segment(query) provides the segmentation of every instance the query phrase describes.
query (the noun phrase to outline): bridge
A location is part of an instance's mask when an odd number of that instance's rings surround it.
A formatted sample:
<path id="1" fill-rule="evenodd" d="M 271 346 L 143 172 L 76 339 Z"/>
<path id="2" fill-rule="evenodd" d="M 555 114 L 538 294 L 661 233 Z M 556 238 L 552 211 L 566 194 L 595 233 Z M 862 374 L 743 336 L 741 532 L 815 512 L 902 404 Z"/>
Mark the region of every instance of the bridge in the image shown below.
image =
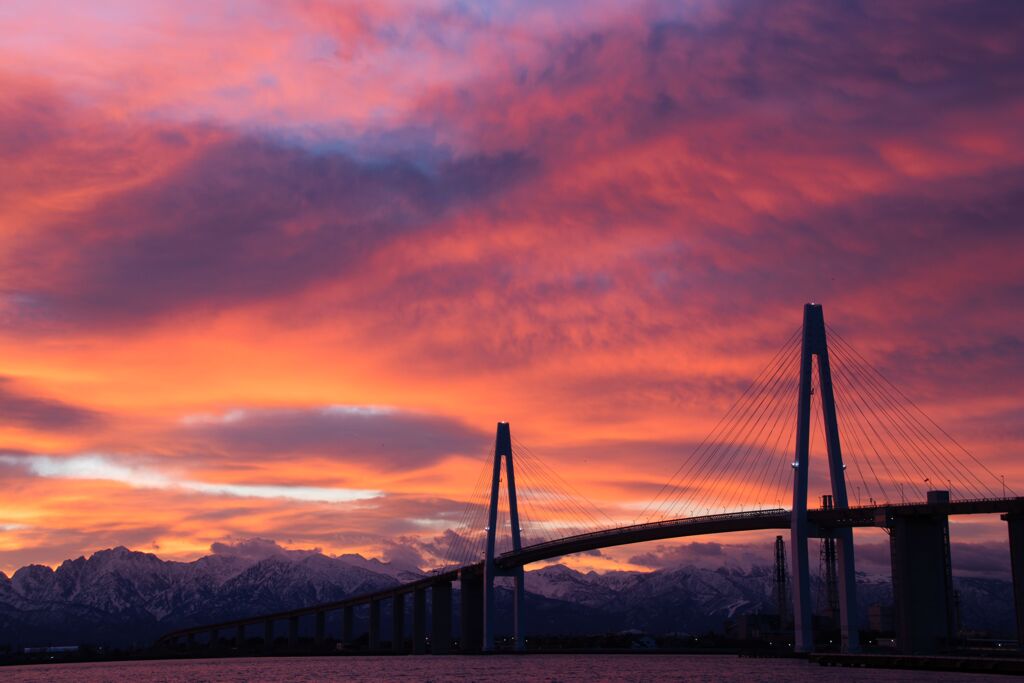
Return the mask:
<path id="1" fill-rule="evenodd" d="M 450 542 L 444 564 L 422 579 L 338 601 L 180 629 L 162 636 L 158 645 L 171 651 L 219 650 L 252 642 L 254 628 L 264 651 L 275 646 L 275 624 L 287 624 L 287 648 L 298 648 L 301 620 L 312 620 L 314 648 L 330 641 L 349 646 L 356 641 L 356 613 L 365 612 L 367 652 L 383 652 L 382 626 L 386 608 L 390 613 L 389 651 L 436 654 L 489 652 L 496 650 L 499 616 L 496 582 L 512 580 L 511 643 L 515 650 L 526 649 L 525 566 L 558 557 L 640 542 L 761 530 L 789 530 L 790 566 L 778 565 L 776 586 L 781 624 L 791 610 L 794 650 L 805 653 L 814 650 L 809 541 L 817 538 L 830 564 L 825 576 L 845 652 L 859 652 L 859 617 L 856 598 L 854 528 L 882 528 L 889 536 L 897 643 L 905 653 L 935 653 L 949 646 L 956 635 L 948 518 L 953 515 L 1000 514 L 1007 524 L 1019 642 L 1024 650 L 1024 500 L 931 419 L 824 321 L 821 305 L 806 304 L 803 322 L 697 448 L 686 456 L 675 474 L 632 524 L 615 523 L 523 445 L 513 440 L 508 423 L 498 422 L 494 447 Z M 812 485 L 826 489 L 820 508 L 808 507 L 808 489 Z M 810 471 L 811 454 L 823 450 L 828 471 Z M 459 638 L 453 639 L 454 584 L 458 583 Z M 328 639 L 328 613 L 340 614 L 340 632 Z M 780 502 L 784 494 L 792 507 L 763 505 L 766 500 Z M 406 626 L 407 600 L 411 603 L 411 630 Z M 850 505 L 850 479 L 858 503 Z"/>

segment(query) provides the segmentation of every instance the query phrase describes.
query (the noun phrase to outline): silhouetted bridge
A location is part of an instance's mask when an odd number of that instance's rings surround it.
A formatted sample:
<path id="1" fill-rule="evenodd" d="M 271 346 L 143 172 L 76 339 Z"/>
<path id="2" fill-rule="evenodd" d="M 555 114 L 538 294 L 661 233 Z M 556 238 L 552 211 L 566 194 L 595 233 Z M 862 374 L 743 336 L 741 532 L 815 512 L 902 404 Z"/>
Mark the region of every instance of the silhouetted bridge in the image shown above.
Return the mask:
<path id="1" fill-rule="evenodd" d="M 813 649 L 807 544 L 812 537 L 830 545 L 836 565 L 833 589 L 845 652 L 859 650 L 852 528 L 877 527 L 889 533 L 897 634 L 900 647 L 906 652 L 934 652 L 952 642 L 955 624 L 948 516 L 1000 513 L 1008 526 L 1019 638 L 1024 630 L 1024 498 L 1006 494 L 1006 485 L 972 456 L 956 453 L 907 408 L 880 391 L 881 381 L 861 375 L 862 384 L 853 383 L 857 371 L 866 372 L 848 349 L 853 369 L 840 369 L 855 396 L 844 419 L 860 457 L 844 459 L 840 446 L 836 405 L 821 306 L 806 305 L 800 347 L 799 379 L 785 382 L 785 348 L 775 355 L 764 388 L 737 402 L 712 434 L 679 470 L 659 496 L 656 513 L 686 505 L 688 510 L 731 505 L 720 490 L 729 485 L 742 495 L 760 482 L 762 492 L 771 475 L 784 481 L 777 458 L 763 455 L 780 452 L 786 408 L 771 407 L 772 400 L 795 388 L 797 420 L 792 435 L 793 509 L 779 507 L 682 516 L 567 534 L 523 545 L 512 441 L 508 423 L 499 423 L 484 502 L 474 507 L 487 517 L 474 519 L 469 505 L 451 554 L 458 561 L 419 580 L 333 602 L 181 629 L 164 635 L 159 643 L 171 649 L 246 647 L 258 639 L 264 649 L 274 646 L 277 622 L 287 623 L 286 645 L 293 650 L 300 646 L 300 619 L 312 619 L 314 645 L 336 642 L 350 647 L 356 640 L 356 609 L 368 611 L 365 651 L 382 652 L 382 612 L 390 606 L 389 650 L 396 652 L 435 653 L 492 651 L 496 646 L 495 577 L 514 578 L 512 646 L 525 649 L 525 565 L 568 555 L 646 541 L 774 529 L 791 531 L 793 588 L 792 595 L 795 650 Z M 810 422 L 816 377 L 832 491 L 821 509 L 807 509 L 808 463 L 813 436 Z M 552 490 L 550 473 L 520 444 L 516 459 L 530 473 L 548 481 L 530 489 L 565 517 L 582 508 L 572 496 Z M 857 487 L 891 496 L 898 489 L 902 501 L 849 506 L 845 473 L 850 460 L 862 476 Z M 459 582 L 459 638 L 453 639 L 453 585 Z M 340 613 L 340 631 L 335 639 L 327 636 L 327 614 Z M 696 500 L 690 492 L 695 481 L 710 481 L 708 498 Z M 502 553 L 497 546 L 497 531 L 509 527 L 511 547 Z M 955 479 L 960 490 L 991 495 L 959 499 L 949 497 Z M 723 444 L 740 440 L 744 456 L 722 455 Z M 483 527 L 482 561 L 471 560 L 480 551 L 471 534 Z M 926 500 L 906 502 L 905 488 L 925 494 Z M 721 474 L 744 468 L 744 477 L 730 482 Z M 503 462 L 507 520 L 500 505 Z M 411 602 L 411 629 L 406 628 L 407 602 Z M 887 406 L 883 412 L 868 404 L 868 398 Z M 779 594 L 780 612 L 786 595 L 784 583 Z M 948 488 L 936 489 L 931 482 L 946 481 Z"/>

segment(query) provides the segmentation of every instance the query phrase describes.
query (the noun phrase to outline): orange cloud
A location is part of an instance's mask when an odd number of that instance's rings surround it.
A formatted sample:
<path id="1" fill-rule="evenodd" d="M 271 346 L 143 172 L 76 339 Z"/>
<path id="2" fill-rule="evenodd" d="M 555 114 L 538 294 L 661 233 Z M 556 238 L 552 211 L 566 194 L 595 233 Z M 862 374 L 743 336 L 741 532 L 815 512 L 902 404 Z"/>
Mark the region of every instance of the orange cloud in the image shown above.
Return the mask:
<path id="1" fill-rule="evenodd" d="M 745 4 L 700 3 L 678 10 L 653 3 L 625 12 L 614 6 L 457 8 L 432 3 L 254 3 L 244 14 L 215 3 L 202 11 L 127 2 L 104 13 L 77 6 L 59 36 L 45 4 L 2 11 L 0 130 L 0 359 L 0 474 L 10 495 L 0 513 L 0 569 L 31 560 L 53 563 L 100 546 L 126 544 L 190 558 L 225 538 L 270 537 L 290 546 L 382 554 L 399 534 L 426 545 L 480 510 L 466 503 L 499 419 L 617 524 L 633 520 L 798 324 L 803 301 L 824 300 L 830 323 L 1008 481 L 1020 481 L 1020 310 L 1021 52 L 1013 37 L 1014 7 L 953 17 L 927 5 L 869 17 L 797 3 L 769 13 Z M 756 501 L 738 471 L 721 473 L 740 505 L 778 504 L 786 481 Z M 626 566 L 643 551 L 628 549 L 575 560 L 582 566 Z M 566 511 L 537 499 L 537 523 L 568 524 Z M 373 492 L 367 499 L 323 501 L 326 489 Z M 968 530 L 975 541 L 1003 533 L 991 520 Z"/>

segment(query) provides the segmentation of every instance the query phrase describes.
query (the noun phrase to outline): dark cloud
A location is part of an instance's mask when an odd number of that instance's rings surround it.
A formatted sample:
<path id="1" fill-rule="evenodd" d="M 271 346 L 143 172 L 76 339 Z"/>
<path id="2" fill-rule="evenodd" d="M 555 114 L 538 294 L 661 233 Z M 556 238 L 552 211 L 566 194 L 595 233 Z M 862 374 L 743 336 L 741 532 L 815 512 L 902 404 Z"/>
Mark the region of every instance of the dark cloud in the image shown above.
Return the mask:
<path id="1" fill-rule="evenodd" d="M 962 576 L 973 576 L 977 577 L 1010 579 L 1011 574 L 1009 548 L 1008 543 L 962 543 L 952 542 L 950 552 L 954 574 Z"/>
<path id="2" fill-rule="evenodd" d="M 51 430 L 64 431 L 93 427 L 102 421 L 101 414 L 92 410 L 53 399 L 31 395 L 18 390 L 17 385 L 12 379 L 0 376 L 0 421 L 20 427 L 42 431 Z"/>
<path id="3" fill-rule="evenodd" d="M 391 563 L 398 567 L 421 570 L 431 567 L 433 563 L 428 560 L 418 548 L 418 542 L 415 537 L 407 536 L 396 540 L 384 539 L 380 558 L 385 562 Z"/>
<path id="4" fill-rule="evenodd" d="M 210 454 L 221 454 L 229 458 L 284 457 L 290 455 L 319 455 L 368 464 L 381 469 L 409 469 L 428 465 L 450 454 L 482 454 L 487 435 L 450 418 L 407 412 L 349 407 L 328 407 L 309 409 L 258 409 L 234 411 L 221 417 L 197 418 L 180 433 L 192 444 L 192 448 Z"/>
<path id="5" fill-rule="evenodd" d="M 233 542 L 214 542 L 210 547 L 211 553 L 216 555 L 241 558 L 256 561 L 272 557 L 297 556 L 319 554 L 323 551 L 319 548 L 304 550 L 289 550 L 279 545 L 276 541 L 262 538 L 252 538 Z"/>
<path id="6" fill-rule="evenodd" d="M 767 565 L 771 563 L 771 544 L 767 541 L 763 546 L 742 544 L 724 544 L 716 542 L 698 542 L 677 544 L 658 544 L 652 550 L 629 557 L 629 563 L 655 569 L 672 568 L 686 566 L 717 568 L 727 565 L 737 565 L 747 567 L 758 565 Z"/>
<path id="7" fill-rule="evenodd" d="M 341 277 L 360 267 L 376 250 L 400 236 L 425 229 L 455 205 L 476 201 L 528 174 L 532 164 L 520 154 L 475 155 L 422 165 L 411 159 L 395 158 L 364 162 L 336 152 L 314 152 L 265 139 L 237 138 L 207 145 L 180 169 L 147 185 L 117 195 L 73 219 L 40 232 L 13 261 L 40 264 L 40 254 L 48 254 L 45 264 L 61 264 L 60 272 L 44 273 L 23 269 L 16 295 L 18 321 L 25 325 L 35 320 L 90 326 L 143 322 L 184 309 L 218 309 L 288 294 L 325 279 Z"/>
<path id="8" fill-rule="evenodd" d="M 1006 579 L 1010 579 L 1010 561 L 1008 544 L 997 542 L 955 542 L 951 543 L 951 556 L 954 576 Z M 865 543 L 857 542 L 856 547 L 857 571 L 887 577 L 891 572 L 891 551 L 888 543 Z"/>

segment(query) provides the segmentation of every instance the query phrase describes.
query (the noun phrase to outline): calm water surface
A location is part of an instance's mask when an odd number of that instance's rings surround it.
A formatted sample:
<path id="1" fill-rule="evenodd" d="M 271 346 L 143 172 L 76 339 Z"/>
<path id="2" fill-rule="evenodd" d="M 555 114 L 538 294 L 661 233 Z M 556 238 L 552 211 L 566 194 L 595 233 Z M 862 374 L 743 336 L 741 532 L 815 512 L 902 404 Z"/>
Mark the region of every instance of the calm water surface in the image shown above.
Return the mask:
<path id="1" fill-rule="evenodd" d="M 565 683 L 611 681 L 682 681 L 691 682 L 742 681 L 746 683 L 821 683 L 823 678 L 842 681 L 892 683 L 1006 680 L 1001 676 L 902 671 L 825 668 L 799 660 L 747 659 L 722 655 L 529 655 L 485 657 L 334 657 L 207 659 L 143 662 L 46 665 L 0 668 L 0 680 L 12 682 L 42 681 L 88 683 L 155 681 L 173 683 L 268 681 L 272 683 L 299 681 L 419 681 L 428 682 L 461 681 L 533 681 Z"/>

